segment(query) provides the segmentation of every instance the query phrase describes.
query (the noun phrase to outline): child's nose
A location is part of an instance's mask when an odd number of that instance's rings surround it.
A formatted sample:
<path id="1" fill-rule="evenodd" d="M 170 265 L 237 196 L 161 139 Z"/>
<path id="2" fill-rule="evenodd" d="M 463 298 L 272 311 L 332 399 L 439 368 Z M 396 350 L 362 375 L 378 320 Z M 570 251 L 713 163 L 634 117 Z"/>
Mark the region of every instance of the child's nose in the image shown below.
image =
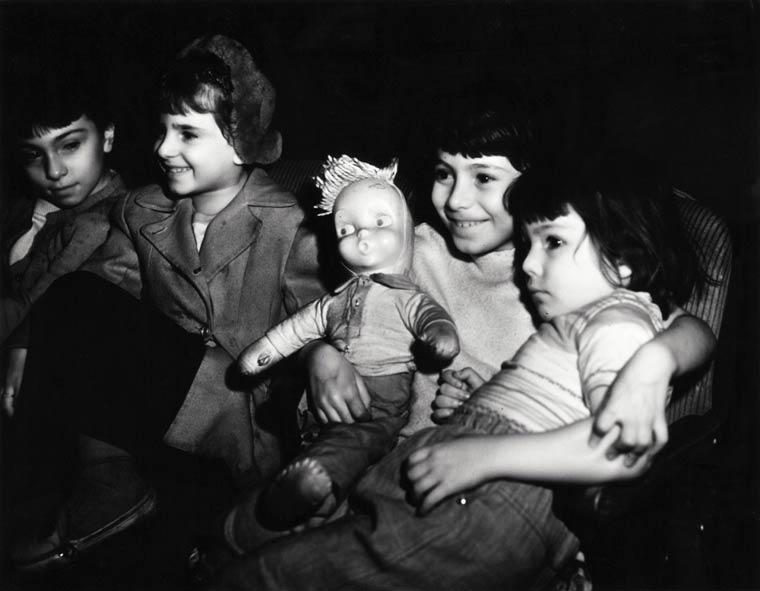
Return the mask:
<path id="1" fill-rule="evenodd" d="M 66 175 L 68 171 L 66 166 L 62 159 L 57 154 L 52 154 L 46 158 L 45 171 L 47 178 L 51 180 L 56 181 Z"/>
<path id="2" fill-rule="evenodd" d="M 522 264 L 522 270 L 530 277 L 535 277 L 540 275 L 541 269 L 540 262 L 540 258 L 537 252 L 535 252 L 535 249 L 531 249 L 528 253 L 524 260 Z"/>
<path id="3" fill-rule="evenodd" d="M 156 155 L 161 158 L 167 158 L 176 154 L 176 142 L 172 141 L 171 134 L 166 134 L 166 135 L 158 139 L 156 143 L 155 150 Z"/>
<path id="4" fill-rule="evenodd" d="M 469 191 L 465 184 L 466 183 L 455 181 L 451 188 L 449 196 L 446 203 L 447 209 L 454 210 L 463 209 L 469 206 L 471 201 L 471 196 Z"/>

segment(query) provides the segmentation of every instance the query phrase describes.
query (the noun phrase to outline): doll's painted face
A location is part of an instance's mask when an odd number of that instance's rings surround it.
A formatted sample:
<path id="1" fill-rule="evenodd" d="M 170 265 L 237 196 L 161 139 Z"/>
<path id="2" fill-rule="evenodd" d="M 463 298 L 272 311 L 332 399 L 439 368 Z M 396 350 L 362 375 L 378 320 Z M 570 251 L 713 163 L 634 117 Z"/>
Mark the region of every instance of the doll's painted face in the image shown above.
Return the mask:
<path id="1" fill-rule="evenodd" d="M 350 184 L 340 192 L 334 205 L 334 220 L 340 254 L 347 267 L 356 273 L 403 272 L 411 242 L 409 232 L 410 221 L 404 200 L 394 187 L 379 179 L 366 179 Z"/>

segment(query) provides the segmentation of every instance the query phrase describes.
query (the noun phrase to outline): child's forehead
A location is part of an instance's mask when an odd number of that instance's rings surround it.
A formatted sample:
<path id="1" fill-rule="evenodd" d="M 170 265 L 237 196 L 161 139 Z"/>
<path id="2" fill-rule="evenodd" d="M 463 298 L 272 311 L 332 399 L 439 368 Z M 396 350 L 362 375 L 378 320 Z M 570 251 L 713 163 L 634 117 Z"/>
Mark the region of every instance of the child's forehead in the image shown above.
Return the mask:
<path id="1" fill-rule="evenodd" d="M 56 127 L 41 123 L 33 125 L 29 135 L 19 139 L 20 145 L 35 145 L 43 143 L 51 142 L 77 132 L 97 132 L 97 126 L 91 118 L 84 114 L 79 117 L 74 119 L 67 125 Z"/>
<path id="2" fill-rule="evenodd" d="M 567 204 L 567 213 L 558 216 L 551 219 L 544 217 L 523 224 L 530 233 L 542 233 L 552 231 L 570 230 L 581 229 L 585 229 L 585 223 L 581 217 L 572 206 Z"/>

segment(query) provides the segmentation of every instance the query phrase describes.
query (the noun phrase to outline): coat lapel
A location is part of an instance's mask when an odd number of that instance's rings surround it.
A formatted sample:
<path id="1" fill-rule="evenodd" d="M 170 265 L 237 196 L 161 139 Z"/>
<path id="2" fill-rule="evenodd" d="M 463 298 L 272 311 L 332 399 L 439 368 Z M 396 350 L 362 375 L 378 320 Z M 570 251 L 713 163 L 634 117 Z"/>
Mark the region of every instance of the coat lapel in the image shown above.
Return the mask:
<path id="1" fill-rule="evenodd" d="M 201 265 L 191 227 L 192 215 L 192 204 L 189 199 L 183 199 L 178 202 L 172 214 L 163 220 L 143 226 L 139 232 L 175 267 L 194 280 L 200 272 Z"/>
<path id="2" fill-rule="evenodd" d="M 249 248 L 257 236 L 260 220 L 254 216 L 248 205 L 246 197 L 249 191 L 244 188 L 227 207 L 223 210 L 212 220 L 207 229 L 200 252 L 200 262 L 204 278 L 210 282 L 216 274 L 238 256 Z"/>

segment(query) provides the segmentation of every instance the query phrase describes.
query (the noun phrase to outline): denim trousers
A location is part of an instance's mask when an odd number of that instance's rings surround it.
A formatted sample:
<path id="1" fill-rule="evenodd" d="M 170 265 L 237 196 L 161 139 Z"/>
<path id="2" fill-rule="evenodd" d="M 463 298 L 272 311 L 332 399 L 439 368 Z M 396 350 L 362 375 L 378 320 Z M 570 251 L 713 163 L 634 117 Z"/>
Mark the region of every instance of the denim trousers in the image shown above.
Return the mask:
<path id="1" fill-rule="evenodd" d="M 420 431 L 404 442 L 369 471 L 349 498 L 350 511 L 344 517 L 320 527 L 268 542 L 257 550 L 238 558 L 223 570 L 211 588 L 217 590 L 350 590 L 365 589 L 496 590 L 541 588 L 550 582 L 579 549 L 579 541 L 552 512 L 552 491 L 542 486 L 503 479 L 490 481 L 466 492 L 449 497 L 424 516 L 417 516 L 415 506 L 408 501 L 402 475 L 404 462 L 410 453 L 420 447 L 466 435 L 516 432 L 515 425 L 497 414 L 471 407 L 458 411 L 448 424 Z"/>

